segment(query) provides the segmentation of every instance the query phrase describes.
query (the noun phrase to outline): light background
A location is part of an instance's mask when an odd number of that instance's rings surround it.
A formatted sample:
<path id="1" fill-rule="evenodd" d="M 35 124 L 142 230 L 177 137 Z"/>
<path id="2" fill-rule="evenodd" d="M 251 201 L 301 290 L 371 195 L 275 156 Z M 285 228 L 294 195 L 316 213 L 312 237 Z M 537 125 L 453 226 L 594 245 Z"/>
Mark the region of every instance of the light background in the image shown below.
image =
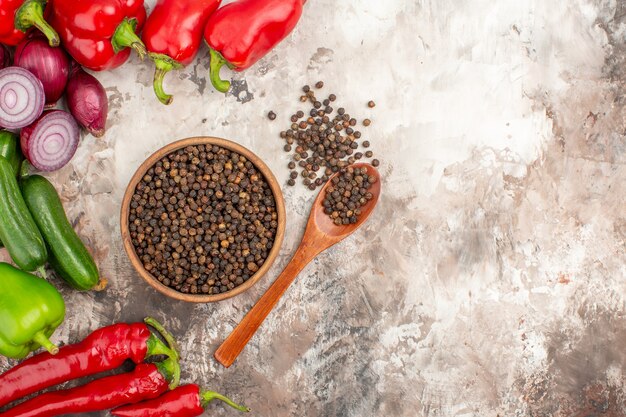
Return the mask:
<path id="1" fill-rule="evenodd" d="M 183 71 L 166 76 L 165 89 L 175 95 L 173 104 L 164 108 L 151 91 L 152 66 L 134 57 L 118 70 L 97 74 L 111 99 L 108 132 L 101 140 L 86 135 L 72 163 L 51 176 L 63 195 L 65 207 L 84 240 L 95 249 L 102 272 L 111 282 L 105 294 L 83 294 L 63 288 L 69 316 L 53 339 L 60 343 L 76 342 L 100 326 L 155 316 L 177 335 L 183 351 L 184 380 L 218 390 L 252 407 L 252 416 L 344 417 L 527 416 L 624 416 L 626 351 L 625 288 L 626 182 L 626 4 L 620 0 L 423 0 L 308 0 L 301 22 L 291 36 L 257 65 L 234 78 L 242 82 L 235 95 L 220 95 L 207 84 L 208 52 L 204 46 L 196 62 Z M 194 305 L 171 301 L 145 285 L 132 269 L 120 242 L 118 213 L 123 192 L 133 172 L 150 153 L 179 138 L 210 134 L 238 141 L 261 156 L 284 184 L 288 160 L 278 135 L 299 105 L 300 86 L 321 80 L 355 118 L 372 118 L 372 126 L 362 130 L 382 163 L 383 197 L 369 223 L 351 238 L 323 254 L 304 271 L 234 365 L 227 371 L 212 358 L 213 352 L 286 264 L 300 238 L 314 194 L 300 188 L 284 188 L 288 216 L 287 231 L 280 257 L 264 279 L 244 295 L 216 304 Z M 205 416 L 237 415 L 236 411 L 212 404 Z M 270 109 L 279 115 L 273 123 L 265 116 Z M 374 110 L 366 107 L 370 98 L 378 104 Z M 1 370 L 13 364 L 0 359 Z"/>

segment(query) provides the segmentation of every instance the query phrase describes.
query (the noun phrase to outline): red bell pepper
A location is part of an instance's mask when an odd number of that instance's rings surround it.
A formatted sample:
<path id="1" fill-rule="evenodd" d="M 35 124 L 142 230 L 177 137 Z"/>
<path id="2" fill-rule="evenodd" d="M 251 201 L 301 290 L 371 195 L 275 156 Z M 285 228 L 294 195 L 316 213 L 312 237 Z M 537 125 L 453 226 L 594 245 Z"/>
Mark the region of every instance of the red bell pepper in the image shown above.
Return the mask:
<path id="1" fill-rule="evenodd" d="M 228 398 L 222 395 L 212 391 L 201 391 L 200 386 L 193 384 L 181 386 L 168 392 L 157 398 L 130 405 L 122 406 L 111 411 L 111 414 L 118 417 L 196 417 L 204 414 L 204 409 L 212 400 L 219 399 L 234 408 L 241 411 L 248 412 L 249 408 L 237 404 Z"/>
<path id="2" fill-rule="evenodd" d="M 215 12 L 208 20 L 204 34 L 204 38 L 210 49 L 210 79 L 215 88 L 221 92 L 227 92 L 230 86 L 230 82 L 220 79 L 219 72 L 221 68 L 225 64 L 232 69 L 239 71 L 249 68 L 270 51 L 293 30 L 300 18 L 305 0 L 240 0 L 226 5 Z"/>
<path id="3" fill-rule="evenodd" d="M 27 401 L 21 403 L 1 414 L 2 417 L 51 417 L 68 414 L 102 411 L 123 405 L 130 404 L 157 397 L 167 391 L 171 387 L 177 386 L 180 373 L 180 369 L 177 361 L 171 358 L 157 364 L 139 364 L 132 372 L 110 376 L 95 380 L 84 385 L 69 389 L 47 392 Z"/>
<path id="4" fill-rule="evenodd" d="M 147 20 L 142 34 L 142 38 L 151 57 L 154 61 L 156 67 L 153 84 L 155 93 L 162 103 L 167 104 L 171 103 L 172 97 L 163 91 L 163 79 L 166 73 L 173 69 L 179 69 L 191 63 L 197 54 L 202 41 L 202 34 L 207 21 L 211 14 L 219 7 L 221 0 L 159 0 Z"/>
<path id="5" fill-rule="evenodd" d="M 46 0 L 0 0 L 0 43 L 8 45 L 15 46 L 25 38 L 28 30 L 35 27 L 45 34 L 51 46 L 58 46 L 60 42 L 59 37 L 55 30 L 47 23 L 44 17 L 46 10 Z"/>
<path id="6" fill-rule="evenodd" d="M 146 53 L 145 46 L 135 31 L 140 32 L 146 18 L 146 13 L 143 0 L 54 0 L 51 21 L 52 25 L 58 32 L 66 50 L 76 61 L 84 67 L 97 71 L 119 67 L 127 60 L 130 54 L 129 47 L 135 50 L 143 60 Z"/>
<path id="7" fill-rule="evenodd" d="M 147 318 L 146 323 L 154 327 L 167 342 L 169 347 L 150 331 L 146 324 L 142 323 L 125 324 L 125 323 L 116 324 L 96 330 L 81 342 L 76 344 L 63 346 L 56 355 L 42 353 L 29 358 L 0 376 L 0 407 L 30 394 L 66 381 L 91 375 L 117 368 L 129 359 L 137 364 L 154 355 L 166 355 L 171 358 L 178 358 L 174 339 L 155 319 Z"/>

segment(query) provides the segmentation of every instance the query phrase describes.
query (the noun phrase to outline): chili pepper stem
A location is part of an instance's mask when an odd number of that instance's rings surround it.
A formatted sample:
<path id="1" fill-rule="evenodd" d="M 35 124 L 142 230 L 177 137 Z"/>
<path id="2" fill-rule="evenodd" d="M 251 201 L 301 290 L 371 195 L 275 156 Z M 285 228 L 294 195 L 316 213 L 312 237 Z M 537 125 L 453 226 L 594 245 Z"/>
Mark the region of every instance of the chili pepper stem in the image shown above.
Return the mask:
<path id="1" fill-rule="evenodd" d="M 21 31 L 25 32 L 33 26 L 40 30 L 44 34 L 48 40 L 50 45 L 54 47 L 59 46 L 60 40 L 58 33 L 46 21 L 43 15 L 47 0 L 26 0 L 19 9 L 15 12 L 15 27 Z"/>
<path id="2" fill-rule="evenodd" d="M 117 27 L 111 41 L 114 51 L 117 53 L 127 47 L 132 47 L 143 61 L 147 52 L 146 47 L 135 31 L 137 24 L 137 20 L 133 18 L 125 18 Z"/>
<path id="3" fill-rule="evenodd" d="M 161 355 L 165 355 L 171 358 L 177 358 L 178 356 L 176 351 L 166 346 L 158 337 L 153 334 L 151 334 L 146 342 L 147 347 L 146 358 L 152 356 Z"/>
<path id="4" fill-rule="evenodd" d="M 153 317 L 148 317 L 143 320 L 146 324 L 156 329 L 166 341 L 170 349 L 167 349 L 169 358 L 164 361 L 156 364 L 162 374 L 166 376 L 169 381 L 171 381 L 169 386 L 171 390 L 175 388 L 180 384 L 180 367 L 179 360 L 180 356 L 177 348 L 177 344 L 173 336 L 157 321 Z M 147 348 L 151 348 L 149 344 Z"/>
<path id="5" fill-rule="evenodd" d="M 147 342 L 148 347 L 146 356 L 158 355 L 161 354 L 166 355 L 175 360 L 178 361 L 180 357 L 179 351 L 177 343 L 172 334 L 167 331 L 161 323 L 151 317 L 144 318 L 145 323 L 157 330 L 160 335 L 164 338 L 168 346 L 165 346 L 162 341 L 152 334 L 149 338 Z"/>
<path id="6" fill-rule="evenodd" d="M 59 352 L 59 348 L 51 342 L 48 338 L 42 331 L 36 333 L 33 337 L 33 341 L 37 343 L 46 349 L 50 354 L 55 355 Z"/>
<path id="7" fill-rule="evenodd" d="M 172 96 L 164 92 L 163 87 L 163 81 L 166 74 L 173 69 L 179 69 L 183 67 L 183 65 L 166 55 L 158 53 L 150 53 L 149 55 L 155 64 L 155 72 L 153 82 L 153 88 L 156 95 L 163 104 L 168 105 L 172 102 L 173 98 Z"/>
<path id="8" fill-rule="evenodd" d="M 230 406 L 240 411 L 245 412 L 249 412 L 250 410 L 248 407 L 237 404 L 227 397 L 223 395 L 216 392 L 210 391 L 204 391 L 200 393 L 201 405 L 204 408 L 212 401 L 216 399 L 220 400 L 224 402 Z"/>
<path id="9" fill-rule="evenodd" d="M 216 89 L 217 90 L 224 93 L 228 92 L 231 84 L 229 81 L 223 80 L 220 77 L 220 71 L 223 66 L 228 63 L 219 52 L 215 51 L 213 48 L 210 48 L 210 78 L 211 82 Z"/>
<path id="10" fill-rule="evenodd" d="M 180 380 L 180 372 L 181 372 L 179 363 L 178 358 L 169 358 L 161 362 L 155 363 L 159 371 L 170 382 L 169 387 L 170 389 L 174 389 L 179 386 Z"/>

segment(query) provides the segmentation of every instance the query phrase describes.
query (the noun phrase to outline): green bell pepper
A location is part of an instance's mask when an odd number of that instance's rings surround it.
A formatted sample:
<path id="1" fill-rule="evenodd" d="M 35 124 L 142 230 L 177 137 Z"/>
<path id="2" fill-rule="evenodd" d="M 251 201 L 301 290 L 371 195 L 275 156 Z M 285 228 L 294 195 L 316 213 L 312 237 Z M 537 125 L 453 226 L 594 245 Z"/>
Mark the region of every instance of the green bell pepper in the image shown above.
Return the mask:
<path id="1" fill-rule="evenodd" d="M 57 354 L 58 348 L 48 339 L 63 321 L 65 316 L 65 304 L 62 297 L 55 287 L 45 280 L 15 268 L 7 263 L 0 263 L 0 354 L 11 358 L 20 359 L 42 346 L 52 354 Z"/>

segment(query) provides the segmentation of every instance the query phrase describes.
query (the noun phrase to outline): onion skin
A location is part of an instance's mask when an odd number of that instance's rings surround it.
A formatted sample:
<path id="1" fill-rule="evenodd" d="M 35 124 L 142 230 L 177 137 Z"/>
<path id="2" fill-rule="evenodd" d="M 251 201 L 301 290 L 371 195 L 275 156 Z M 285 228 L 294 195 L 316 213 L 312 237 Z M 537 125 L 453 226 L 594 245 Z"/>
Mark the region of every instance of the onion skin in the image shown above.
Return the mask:
<path id="1" fill-rule="evenodd" d="M 79 124 L 89 131 L 94 137 L 100 137 L 104 135 L 106 122 L 108 111 L 108 100 L 105 89 L 99 81 L 93 76 L 83 70 L 80 66 L 76 65 L 72 70 L 66 91 L 66 99 L 68 108 Z"/>
<path id="2" fill-rule="evenodd" d="M 69 113 L 62 110 L 50 110 L 44 112 L 35 122 L 28 126 L 21 129 L 20 136 L 20 145 L 24 156 L 30 164 L 40 171 L 50 172 L 61 168 L 69 162 L 76 152 L 80 138 L 80 132 L 79 127 L 74 118 Z M 42 164 L 42 160 L 51 155 L 50 153 L 35 157 L 38 152 L 41 152 L 41 142 L 37 143 L 33 146 L 33 141 L 41 140 L 42 133 L 59 133 L 49 131 L 51 125 L 56 126 L 63 126 L 63 132 L 68 136 L 62 136 L 66 139 L 62 153 L 55 155 L 57 158 L 51 162 L 47 161 Z M 62 118 L 63 123 L 50 124 Z M 45 136 L 48 141 L 51 136 Z M 38 149 L 37 144 L 40 145 Z"/>
<path id="3" fill-rule="evenodd" d="M 17 45 L 14 58 L 14 65 L 24 68 L 32 72 L 43 84 L 46 98 L 46 104 L 49 108 L 54 105 L 64 93 L 68 80 L 70 68 L 70 61 L 67 55 L 61 47 L 51 47 L 44 36 L 37 34 L 33 34 L 22 41 Z"/>
<path id="4" fill-rule="evenodd" d="M 2 69 L 11 65 L 11 54 L 10 50 L 6 45 L 2 44 L 0 44 L 0 69 Z"/>

